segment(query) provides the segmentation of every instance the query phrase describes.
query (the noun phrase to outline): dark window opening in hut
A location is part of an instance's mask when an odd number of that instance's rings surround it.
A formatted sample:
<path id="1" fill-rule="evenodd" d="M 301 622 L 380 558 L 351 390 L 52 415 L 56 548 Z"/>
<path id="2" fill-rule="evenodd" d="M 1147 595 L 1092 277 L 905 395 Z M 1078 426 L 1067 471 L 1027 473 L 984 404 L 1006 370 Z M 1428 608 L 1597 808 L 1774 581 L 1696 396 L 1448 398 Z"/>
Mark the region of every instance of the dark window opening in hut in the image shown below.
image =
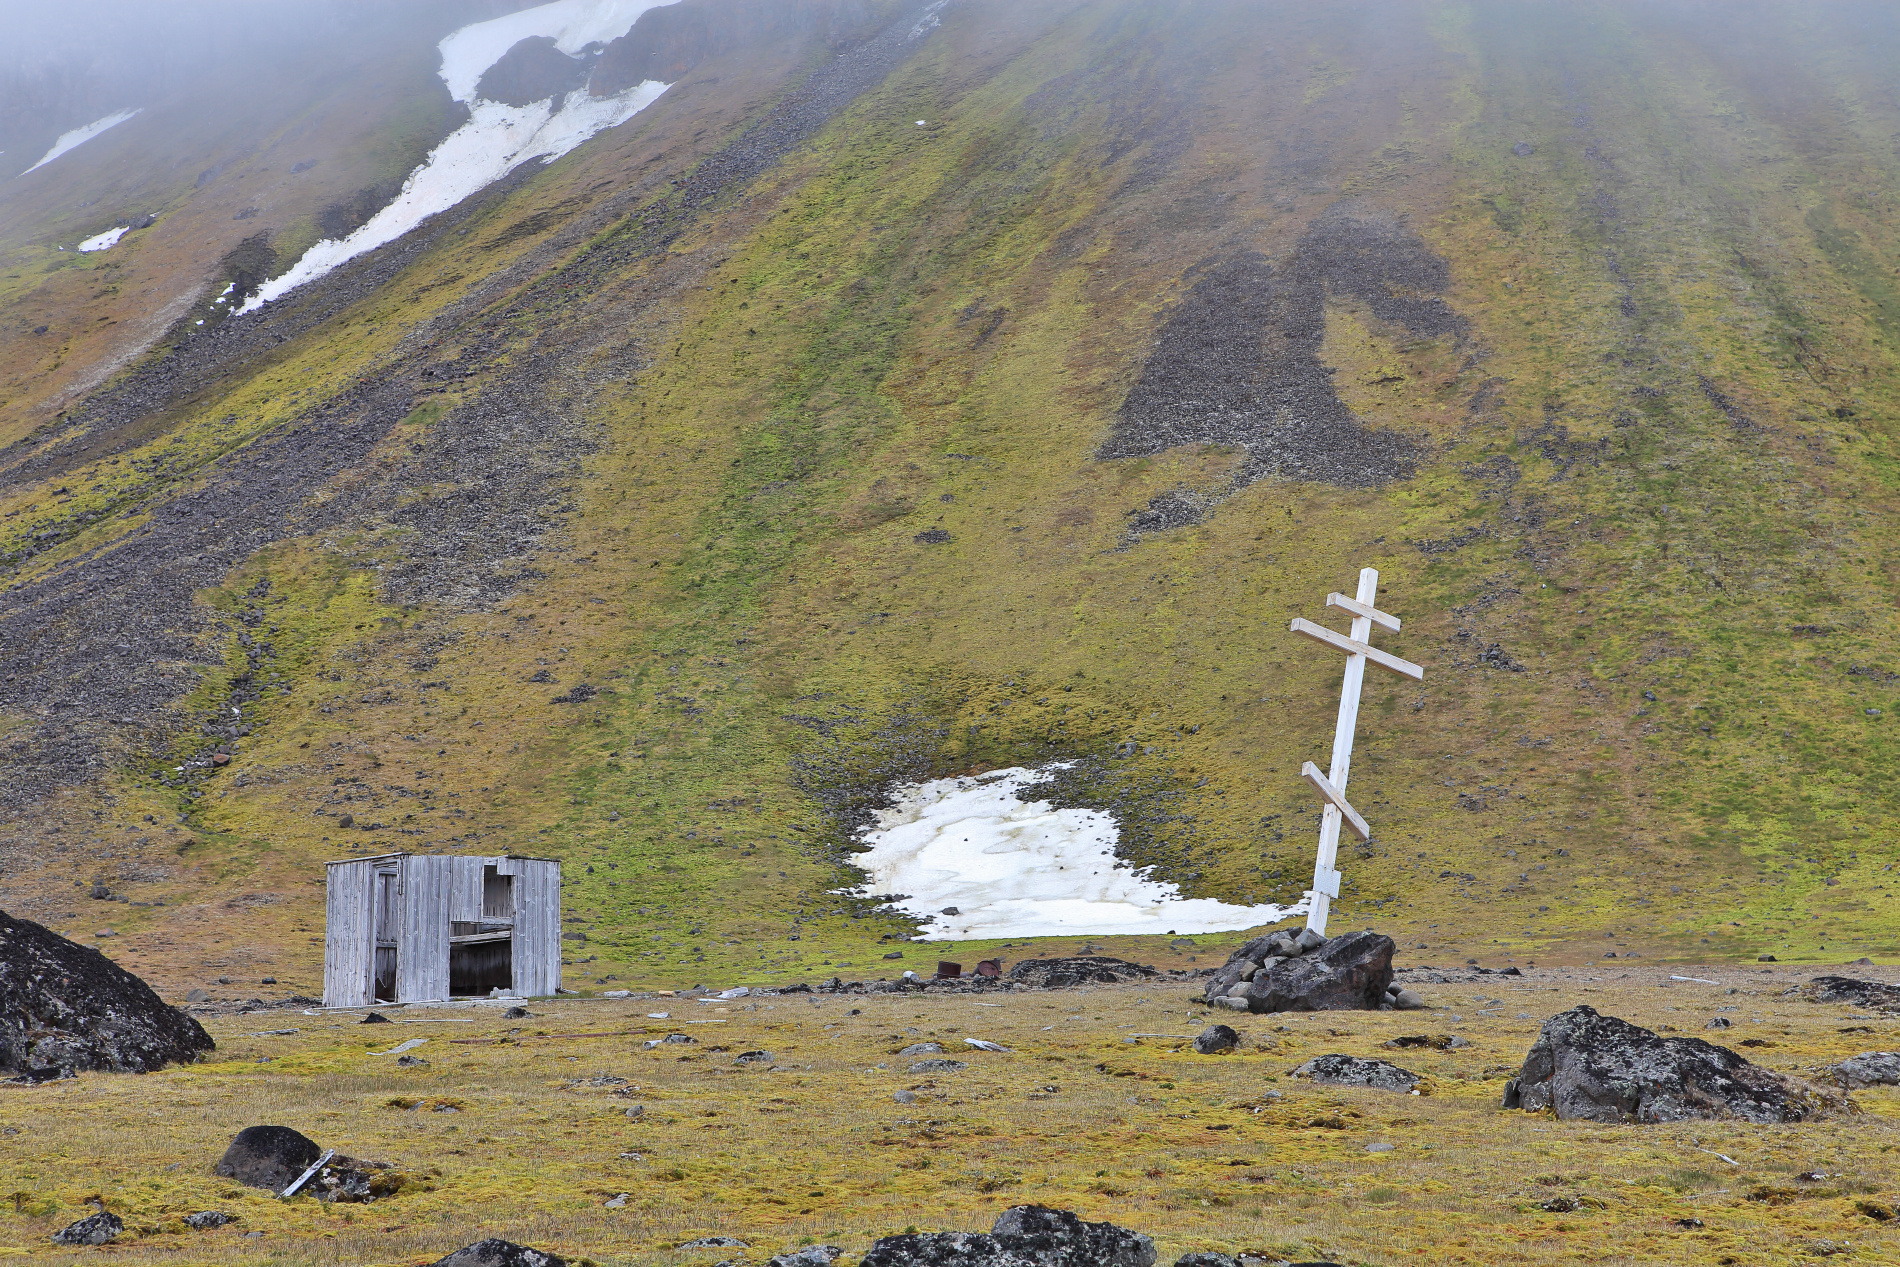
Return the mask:
<path id="1" fill-rule="evenodd" d="M 450 948 L 449 975 L 450 980 L 449 991 L 452 996 L 486 996 L 496 990 L 507 992 L 513 988 L 512 946 L 507 934 L 493 940 L 455 941 Z"/>

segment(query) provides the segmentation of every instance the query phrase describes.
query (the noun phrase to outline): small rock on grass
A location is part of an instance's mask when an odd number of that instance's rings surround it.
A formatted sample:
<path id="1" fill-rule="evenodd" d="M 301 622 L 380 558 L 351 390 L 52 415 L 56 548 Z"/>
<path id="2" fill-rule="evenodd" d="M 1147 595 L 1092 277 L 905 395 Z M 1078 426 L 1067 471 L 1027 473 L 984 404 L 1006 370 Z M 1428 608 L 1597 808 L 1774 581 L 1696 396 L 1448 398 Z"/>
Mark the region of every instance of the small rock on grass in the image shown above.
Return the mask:
<path id="1" fill-rule="evenodd" d="M 1228 1255 L 1211 1252 L 1193 1252 L 1182 1256 L 1176 1260 L 1174 1267 L 1241 1267 L 1238 1259 Z"/>
<path id="2" fill-rule="evenodd" d="M 1418 1086 L 1420 1076 L 1383 1060 L 1367 1059 L 1338 1054 L 1328 1054 L 1309 1060 L 1291 1072 L 1292 1076 L 1308 1078 L 1317 1083 L 1347 1086 L 1357 1086 L 1397 1091 L 1411 1091 Z"/>
<path id="3" fill-rule="evenodd" d="M 566 1267 L 566 1260 L 558 1256 L 498 1238 L 488 1238 L 457 1250 L 433 1263 L 430 1267 Z"/>
<path id="4" fill-rule="evenodd" d="M 1216 1054 L 1229 1052 L 1235 1049 L 1240 1041 L 1240 1035 L 1232 1028 L 1223 1024 L 1215 1024 L 1207 1027 L 1193 1041 L 1194 1049 L 1201 1054 Z"/>
<path id="5" fill-rule="evenodd" d="M 234 1216 L 221 1211 L 203 1211 L 185 1216 L 182 1220 L 186 1226 L 194 1230 L 207 1230 L 226 1225 L 234 1221 Z"/>
<path id="6" fill-rule="evenodd" d="M 958 1072 L 968 1068 L 968 1063 L 949 1059 L 932 1059 L 914 1062 L 908 1067 L 908 1071 L 913 1074 L 928 1073 L 945 1073 Z"/>
<path id="7" fill-rule="evenodd" d="M 743 1241 L 730 1237 L 715 1236 L 700 1238 L 680 1244 L 675 1248 L 682 1250 L 724 1249 L 729 1248 L 746 1249 L 750 1246 Z"/>
<path id="8" fill-rule="evenodd" d="M 116 1238 L 124 1229 L 123 1221 L 116 1215 L 106 1211 L 101 1211 L 73 1223 L 56 1233 L 51 1238 L 55 1244 L 78 1246 L 105 1244 Z"/>
<path id="9" fill-rule="evenodd" d="M 817 1244 L 776 1256 L 768 1260 L 767 1267 L 827 1267 L 845 1252 L 842 1247 L 828 1244 Z"/>
<path id="10" fill-rule="evenodd" d="M 918 1056 L 942 1053 L 943 1049 L 940 1044 L 933 1042 L 922 1042 L 909 1045 L 895 1053 L 900 1056 Z"/>
<path id="11" fill-rule="evenodd" d="M 1900 1085 L 1900 1052 L 1874 1051 L 1859 1054 L 1837 1064 L 1829 1070 L 1842 1086 L 1855 1089 L 1879 1085 Z"/>

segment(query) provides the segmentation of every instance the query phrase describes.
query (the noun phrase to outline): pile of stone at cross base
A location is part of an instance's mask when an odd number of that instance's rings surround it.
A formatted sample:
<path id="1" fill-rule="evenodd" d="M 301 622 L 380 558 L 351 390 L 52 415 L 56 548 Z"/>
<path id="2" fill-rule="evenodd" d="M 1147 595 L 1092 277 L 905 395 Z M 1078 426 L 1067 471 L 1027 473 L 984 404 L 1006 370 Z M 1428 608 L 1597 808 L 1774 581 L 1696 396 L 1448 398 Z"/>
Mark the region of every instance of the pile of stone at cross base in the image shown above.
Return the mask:
<path id="1" fill-rule="evenodd" d="M 1367 930 L 1328 938 L 1308 928 L 1294 935 L 1280 930 L 1252 940 L 1241 946 L 1209 980 L 1204 995 L 1213 1005 L 1255 1013 L 1299 1011 L 1414 1009 L 1427 1006 L 1423 998 L 1413 991 L 1399 987 L 1393 980 L 1392 958 L 1397 946 L 1391 938 Z"/>

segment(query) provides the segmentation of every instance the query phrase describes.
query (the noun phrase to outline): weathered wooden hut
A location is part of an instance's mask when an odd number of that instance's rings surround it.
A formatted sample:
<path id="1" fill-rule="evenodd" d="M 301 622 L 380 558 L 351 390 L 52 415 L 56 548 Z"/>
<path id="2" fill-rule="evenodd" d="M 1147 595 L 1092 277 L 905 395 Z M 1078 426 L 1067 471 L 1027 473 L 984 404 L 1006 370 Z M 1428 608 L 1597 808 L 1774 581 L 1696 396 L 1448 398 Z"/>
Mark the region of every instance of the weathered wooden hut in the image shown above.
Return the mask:
<path id="1" fill-rule="evenodd" d="M 335 1007 L 442 1000 L 457 996 L 487 996 L 497 990 L 526 996 L 555 994 L 560 982 L 560 864 L 552 860 L 514 856 L 431 856 L 401 853 L 328 862 L 324 1005 Z"/>

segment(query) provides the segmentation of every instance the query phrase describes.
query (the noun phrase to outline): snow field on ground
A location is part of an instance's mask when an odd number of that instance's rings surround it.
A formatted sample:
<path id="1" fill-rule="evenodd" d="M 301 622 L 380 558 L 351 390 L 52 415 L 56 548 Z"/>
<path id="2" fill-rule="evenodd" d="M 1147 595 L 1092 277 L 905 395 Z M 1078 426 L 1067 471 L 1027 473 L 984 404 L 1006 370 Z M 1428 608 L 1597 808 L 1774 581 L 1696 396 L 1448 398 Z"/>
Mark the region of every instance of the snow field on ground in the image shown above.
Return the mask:
<path id="1" fill-rule="evenodd" d="M 529 160 L 553 161 L 604 130 L 626 121 L 657 99 L 669 86 L 653 79 L 608 97 L 591 97 L 586 88 L 519 107 L 474 97 L 483 73 L 523 38 L 548 37 L 569 56 L 626 34 L 641 13 L 678 0 L 561 0 L 460 29 L 440 41 L 441 75 L 453 98 L 469 106 L 470 118 L 439 145 L 408 176 L 396 199 L 347 237 L 318 241 L 285 273 L 263 285 L 238 311 L 250 312 L 354 258 L 397 239 L 430 216 L 447 210 Z"/>
<path id="2" fill-rule="evenodd" d="M 116 245 L 121 238 L 128 230 L 130 226 L 122 226 L 101 233 L 78 244 L 77 249 L 82 252 L 93 252 L 106 250 Z"/>
<path id="3" fill-rule="evenodd" d="M 39 161 L 20 174 L 24 175 L 52 162 L 66 153 L 120 123 L 127 121 L 139 113 L 140 109 L 131 109 L 109 115 L 92 123 L 62 134 Z"/>
<path id="4" fill-rule="evenodd" d="M 1305 906 L 1242 906 L 1181 896 L 1175 885 L 1152 880 L 1114 856 L 1120 828 L 1112 815 L 1089 809 L 1055 808 L 1045 801 L 1025 798 L 1058 765 L 1039 770 L 1015 766 L 981 775 L 898 786 L 893 807 L 875 812 L 876 824 L 858 838 L 871 849 L 851 861 L 869 875 L 868 891 L 908 895 L 893 904 L 907 913 L 933 921 L 923 935 L 930 940 L 1034 936 L 1219 932 L 1270 924 L 1303 912 Z M 954 906 L 956 915 L 939 913 Z"/>

